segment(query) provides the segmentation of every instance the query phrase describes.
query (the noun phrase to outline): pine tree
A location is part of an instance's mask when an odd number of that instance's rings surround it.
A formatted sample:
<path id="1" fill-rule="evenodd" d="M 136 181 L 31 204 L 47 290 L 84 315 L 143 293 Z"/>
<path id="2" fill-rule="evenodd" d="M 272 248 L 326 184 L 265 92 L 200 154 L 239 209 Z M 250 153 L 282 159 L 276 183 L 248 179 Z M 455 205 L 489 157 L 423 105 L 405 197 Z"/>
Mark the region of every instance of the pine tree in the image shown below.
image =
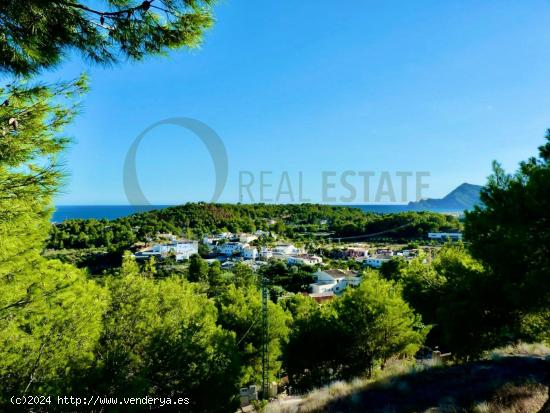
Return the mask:
<path id="1" fill-rule="evenodd" d="M 260 291 L 254 286 L 249 286 L 238 288 L 230 283 L 225 290 L 216 298 L 219 312 L 219 323 L 224 329 L 235 332 L 237 339 L 237 344 L 242 366 L 240 376 L 242 385 L 257 384 L 261 383 L 262 371 L 262 335 L 261 330 L 262 326 L 261 319 L 262 304 Z M 281 367 L 281 360 L 282 350 L 288 338 L 291 315 L 278 304 L 268 301 L 268 310 L 269 338 L 268 346 L 269 358 L 269 375 L 274 380 Z"/>
<path id="2" fill-rule="evenodd" d="M 193 254 L 190 258 L 189 271 L 188 280 L 194 282 L 208 282 L 208 274 L 209 270 L 207 262 L 203 259 L 197 254 Z"/>
<path id="3" fill-rule="evenodd" d="M 228 411 L 237 391 L 239 368 L 234 335 L 216 325 L 217 311 L 213 302 L 197 290 L 197 285 L 188 282 L 179 277 L 169 277 L 161 280 L 139 274 L 133 258 L 127 254 L 119 275 L 108 279 L 107 284 L 110 296 L 109 305 L 104 318 L 104 327 L 96 357 L 95 371 L 91 370 L 88 375 L 86 394 L 112 394 L 136 397 L 150 396 L 165 397 L 189 397 L 191 404 L 185 408 L 198 412 L 219 412 Z"/>
<path id="4" fill-rule="evenodd" d="M 36 0 L 0 0 L 0 71 L 24 75 L 34 73 L 43 68 L 50 68 L 61 62 L 66 55 L 73 51 L 80 52 L 84 57 L 93 62 L 107 64 L 125 58 L 139 60 L 148 55 L 166 54 L 168 50 L 184 47 L 196 47 L 200 42 L 204 31 L 212 25 L 212 0 L 122 0 L 112 1 L 102 0 L 93 2 L 93 8 L 82 1 L 74 0 L 54 0 L 50 1 Z"/>
<path id="5" fill-rule="evenodd" d="M 51 209 L 49 205 L 61 175 L 55 157 L 64 147 L 68 140 L 60 131 L 72 118 L 78 108 L 73 102 L 75 98 L 86 90 L 85 78 L 74 81 L 50 86 L 14 83 L 0 90 L 1 101 L 0 110 L 0 383 L 0 404 L 5 403 L 8 395 L 41 392 L 60 393 L 69 385 L 71 371 L 83 368 L 90 364 L 99 335 L 102 309 L 105 305 L 105 295 L 103 289 L 87 279 L 82 271 L 58 261 L 44 259 L 41 254 L 50 226 Z"/>

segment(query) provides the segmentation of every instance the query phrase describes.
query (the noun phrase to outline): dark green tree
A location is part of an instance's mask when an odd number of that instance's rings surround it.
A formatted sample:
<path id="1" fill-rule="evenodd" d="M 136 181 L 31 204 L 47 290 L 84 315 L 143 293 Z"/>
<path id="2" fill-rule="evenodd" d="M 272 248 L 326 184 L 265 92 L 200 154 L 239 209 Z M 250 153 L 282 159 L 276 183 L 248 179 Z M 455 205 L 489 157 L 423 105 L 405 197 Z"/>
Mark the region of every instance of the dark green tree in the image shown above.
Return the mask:
<path id="1" fill-rule="evenodd" d="M 221 295 L 216 298 L 219 314 L 219 322 L 223 328 L 236 333 L 238 349 L 241 361 L 241 372 L 240 376 L 242 385 L 260 384 L 262 375 L 262 319 L 262 310 L 261 293 L 256 287 L 252 286 L 238 288 L 230 283 Z M 269 338 L 268 346 L 269 356 L 269 375 L 272 380 L 276 379 L 277 375 L 281 368 L 281 354 L 288 337 L 291 320 L 291 316 L 279 305 L 269 301 L 268 306 Z"/>
<path id="2" fill-rule="evenodd" d="M 189 410 L 201 412 L 223 412 L 233 409 L 240 371 L 234 334 L 223 330 L 217 324 L 217 311 L 212 301 L 198 291 L 195 286 L 179 277 L 155 279 L 141 275 L 138 267 L 131 256 L 127 255 L 124 260 L 120 275 L 108 279 L 107 284 L 110 295 L 110 304 L 104 316 L 104 327 L 96 357 L 96 369 L 89 372 L 87 393 L 126 395 L 136 397 L 148 395 L 155 396 L 190 397 Z"/>
<path id="3" fill-rule="evenodd" d="M 406 268 L 407 264 L 406 260 L 401 257 L 395 257 L 390 260 L 383 263 L 379 271 L 381 276 L 387 280 L 398 281 L 401 275 L 401 272 Z"/>
<path id="4" fill-rule="evenodd" d="M 363 374 L 370 376 L 374 368 L 378 365 L 383 366 L 389 358 L 398 355 L 412 356 L 416 353 L 422 344 L 429 329 L 422 324 L 420 318 L 402 298 L 400 289 L 395 283 L 386 281 L 372 272 L 363 277 L 361 285 L 355 289 L 350 289 L 338 300 L 334 302 L 335 311 L 338 315 L 339 330 L 342 341 L 341 350 L 344 377 L 351 377 Z"/>
<path id="5" fill-rule="evenodd" d="M 139 361 L 133 358 L 142 348 L 147 355 L 163 356 L 162 350 L 147 342 L 142 346 L 131 330 L 135 327 L 138 333 L 147 328 L 141 324 L 160 318 L 163 326 L 172 326 L 173 337 L 155 330 L 145 338 L 161 337 L 154 344 L 164 339 L 173 347 L 190 349 L 182 357 L 197 357 L 202 367 L 213 365 L 208 372 L 196 373 L 187 368 L 191 360 L 181 358 L 170 364 L 179 370 L 166 370 L 173 380 L 155 375 L 153 369 L 148 369 L 148 383 L 163 383 L 165 387 L 197 393 L 195 411 L 214 411 L 219 408 L 226 409 L 235 391 L 235 375 L 231 372 L 234 337 L 215 325 L 215 308 L 185 285 L 178 289 L 179 280 L 168 286 L 163 297 L 174 291 L 184 302 L 173 302 L 167 306 L 148 306 L 146 298 L 135 292 L 139 300 L 125 307 L 124 303 L 129 301 L 120 290 L 128 287 L 128 295 L 132 295 L 131 283 L 120 288 L 113 284 L 113 289 L 123 297 L 118 302 L 112 301 L 103 331 L 101 327 L 101 317 L 107 305 L 105 290 L 92 281 L 87 280 L 84 272 L 55 260 L 47 260 L 41 255 L 50 227 L 52 197 L 61 185 L 63 176 L 57 163 L 57 157 L 70 140 L 61 132 L 79 110 L 74 100 L 86 90 L 85 78 L 70 82 L 46 85 L 8 80 L 0 89 L 0 383 L 0 405 L 4 405 L 10 394 L 66 394 L 80 386 L 74 379 L 94 370 L 94 354 L 101 333 L 103 343 L 117 343 L 105 354 L 111 354 L 123 373 L 129 369 L 118 361 L 125 360 L 138 371 Z M 210 0 L 191 0 L 99 1 L 90 6 L 78 1 L 21 0 L 0 2 L 0 70 L 3 74 L 27 76 L 60 63 L 70 52 L 77 51 L 93 62 L 109 63 L 128 58 L 137 60 L 151 54 L 165 54 L 169 49 L 196 46 L 212 21 Z M 126 317 L 136 322 L 123 332 L 109 324 L 118 314 L 134 310 L 133 305 L 144 318 Z M 69 240 L 63 237 L 57 238 L 58 245 L 89 246 L 92 241 L 86 231 L 79 231 Z M 105 233 L 100 245 L 113 248 L 114 232 L 102 227 Z M 127 259 L 122 270 L 135 279 L 138 268 Z M 226 389 L 214 398 L 209 394 L 212 386 Z M 125 228 L 129 237 L 125 242 L 132 243 L 133 228 Z M 116 374 L 100 382 L 113 383 L 117 378 Z M 165 345 L 163 355 L 171 355 L 172 348 Z M 122 335 L 121 340 L 110 340 L 116 336 L 113 329 Z M 133 340 L 137 347 L 125 346 Z M 144 314 L 150 309 L 150 318 Z"/>
<path id="6" fill-rule="evenodd" d="M 100 332 L 101 315 L 106 304 L 104 291 L 95 282 L 86 280 L 85 273 L 59 261 L 44 259 L 41 254 L 50 226 L 51 209 L 49 203 L 59 181 L 60 173 L 56 163 L 56 156 L 68 140 L 61 131 L 77 111 L 74 101 L 86 88 L 84 79 L 49 86 L 29 83 L 13 83 L 0 91 L 0 141 L 0 383 L 0 405 L 5 403 L 9 395 L 41 392 L 59 394 L 68 389 L 71 370 L 85 368 L 90 365 Z"/>
<path id="7" fill-rule="evenodd" d="M 234 280 L 236 287 L 243 288 L 257 285 L 257 277 L 251 267 L 243 263 L 238 262 L 234 267 L 232 271 L 234 275 Z"/>
<path id="8" fill-rule="evenodd" d="M 184 47 L 196 47 L 200 42 L 203 34 L 213 23 L 211 0 L 124 0 L 110 1 L 102 0 L 90 3 L 76 0 L 20 0 L 16 1 L 2 0 L 0 4 L 0 71 L 18 74 L 31 74 L 43 68 L 50 68 L 61 62 L 72 51 L 80 52 L 85 58 L 93 62 L 108 64 L 123 59 L 139 60 L 148 55 L 166 54 L 168 50 Z"/>
<path id="9" fill-rule="evenodd" d="M 479 314 L 494 313 L 492 330 L 500 333 L 501 342 L 507 342 L 521 339 L 542 340 L 548 337 L 545 327 L 545 317 L 550 309 L 550 291 L 548 287 L 550 273 L 550 129 L 546 135 L 547 143 L 539 147 L 539 156 L 520 163 L 519 169 L 513 174 L 507 174 L 497 162 L 493 163 L 493 173 L 480 194 L 481 204 L 472 211 L 466 213 L 465 228 L 465 235 L 473 255 L 483 263 L 487 270 L 485 291 L 487 296 Z"/>
<path id="10" fill-rule="evenodd" d="M 512 175 L 506 173 L 496 161 L 493 166 L 493 174 L 480 194 L 481 204 L 472 211 L 466 213 L 465 228 L 465 235 L 470 244 L 473 255 L 484 263 L 491 270 L 495 283 L 494 287 L 498 289 L 510 306 L 521 312 L 536 311 L 550 307 L 550 292 L 548 285 L 550 272 L 550 129 L 546 134 L 547 143 L 539 148 L 539 155 L 521 163 L 517 172 Z"/>
<path id="11" fill-rule="evenodd" d="M 342 378 L 341 338 L 339 329 L 337 313 L 331 305 L 320 306 L 310 298 L 304 297 L 306 299 L 296 298 L 289 300 L 282 300 L 284 306 L 288 308 L 295 316 L 288 344 L 285 348 L 284 355 L 284 365 L 287 372 L 292 386 L 300 390 L 309 390 Z"/>
<path id="12" fill-rule="evenodd" d="M 217 295 L 222 289 L 225 282 L 222 272 L 221 265 L 219 261 L 215 261 L 208 267 L 208 277 L 209 291 L 210 295 Z"/>
<path id="13" fill-rule="evenodd" d="M 197 254 L 193 254 L 190 258 L 189 263 L 189 271 L 188 280 L 192 282 L 208 282 L 208 274 L 209 270 L 207 262 L 203 259 Z"/>
<path id="14" fill-rule="evenodd" d="M 303 302 L 293 306 L 297 315 L 285 354 L 285 363 L 292 382 L 302 388 L 309 388 L 322 385 L 337 379 L 345 379 L 365 375 L 370 376 L 376 366 L 383 368 L 389 357 L 414 355 L 423 343 L 429 328 L 422 324 L 420 318 L 402 298 L 400 287 L 393 282 L 382 279 L 376 272 L 367 272 L 359 288 L 350 289 L 341 297 L 326 305 L 314 308 Z"/>

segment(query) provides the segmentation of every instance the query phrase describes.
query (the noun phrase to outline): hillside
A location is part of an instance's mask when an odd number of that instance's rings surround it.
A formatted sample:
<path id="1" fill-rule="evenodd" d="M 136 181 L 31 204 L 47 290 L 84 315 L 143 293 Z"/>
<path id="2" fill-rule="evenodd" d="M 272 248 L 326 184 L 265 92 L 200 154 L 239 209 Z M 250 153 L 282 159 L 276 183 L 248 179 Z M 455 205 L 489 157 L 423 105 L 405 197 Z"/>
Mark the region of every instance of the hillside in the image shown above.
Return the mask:
<path id="1" fill-rule="evenodd" d="M 482 187 L 482 186 L 467 183 L 463 183 L 457 187 L 443 198 L 439 199 L 429 198 L 427 199 L 409 203 L 409 207 L 414 209 L 429 210 L 456 210 L 460 211 L 472 209 L 475 205 L 479 203 L 479 193 Z"/>
<path id="2" fill-rule="evenodd" d="M 365 384 L 357 383 L 338 383 L 312 393 L 305 397 L 301 403 L 274 405 L 270 406 L 269 413 L 319 413 L 324 412 L 353 413 L 366 412 L 379 413 L 440 412 L 505 413 L 550 413 L 550 360 L 548 355 L 523 354 L 447 367 L 438 367 L 391 376 Z"/>
<path id="3" fill-rule="evenodd" d="M 128 248 L 137 241 L 143 241 L 160 233 L 168 232 L 198 238 L 202 236 L 218 232 L 252 232 L 258 230 L 268 230 L 295 240 L 316 239 L 315 233 L 322 231 L 331 233 L 333 237 L 352 237 L 357 235 L 384 232 L 385 237 L 396 239 L 423 239 L 428 232 L 443 231 L 460 228 L 458 217 L 426 211 L 409 211 L 392 214 L 386 214 L 366 212 L 356 208 L 311 204 L 287 204 L 283 205 L 187 203 L 183 205 L 139 213 L 113 220 L 77 219 L 69 220 L 53 225 L 48 243 L 48 248 L 55 249 L 105 248 L 122 249 Z"/>

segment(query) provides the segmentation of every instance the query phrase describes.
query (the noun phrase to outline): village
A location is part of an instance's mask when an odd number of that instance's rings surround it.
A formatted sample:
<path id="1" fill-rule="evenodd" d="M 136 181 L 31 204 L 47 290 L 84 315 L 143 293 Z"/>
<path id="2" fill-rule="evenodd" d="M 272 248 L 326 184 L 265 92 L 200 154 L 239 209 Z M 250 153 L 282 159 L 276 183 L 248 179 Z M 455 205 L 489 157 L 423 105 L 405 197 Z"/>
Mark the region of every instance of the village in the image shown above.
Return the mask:
<path id="1" fill-rule="evenodd" d="M 149 260 L 152 256 L 159 262 L 170 259 L 184 265 L 194 254 L 200 254 L 209 265 L 216 261 L 220 262 L 222 270 L 230 271 L 238 262 L 247 265 L 255 271 L 274 260 L 279 260 L 290 266 L 305 266 L 314 267 L 314 281 L 304 293 L 319 303 L 332 299 L 341 294 L 349 287 L 357 287 L 362 281 L 361 270 L 367 268 L 378 269 L 395 258 L 408 262 L 417 257 L 422 249 L 431 252 L 434 242 L 440 244 L 447 241 L 462 241 L 462 234 L 458 232 L 428 232 L 426 241 L 432 242 L 430 246 L 411 248 L 406 245 L 387 244 L 381 245 L 363 242 L 331 243 L 323 249 L 330 248 L 332 257 L 336 256 L 340 260 L 355 262 L 354 269 L 331 268 L 331 259 L 323 258 L 323 253 L 314 253 L 303 246 L 295 244 L 287 240 L 280 240 L 278 235 L 272 232 L 258 230 L 253 233 L 239 233 L 223 232 L 204 236 L 201 241 L 184 239 L 171 234 L 157 234 L 156 239 L 134 253 L 135 259 L 139 261 Z"/>

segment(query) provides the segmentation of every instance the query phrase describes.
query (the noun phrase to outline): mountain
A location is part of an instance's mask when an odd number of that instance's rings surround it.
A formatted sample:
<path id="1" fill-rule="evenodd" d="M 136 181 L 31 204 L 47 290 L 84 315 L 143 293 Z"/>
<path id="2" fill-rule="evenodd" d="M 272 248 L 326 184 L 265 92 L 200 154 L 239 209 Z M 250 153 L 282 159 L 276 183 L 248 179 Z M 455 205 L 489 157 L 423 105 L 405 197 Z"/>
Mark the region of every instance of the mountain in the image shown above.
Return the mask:
<path id="1" fill-rule="evenodd" d="M 463 183 L 441 199 L 436 199 L 430 198 L 414 202 L 409 202 L 408 206 L 414 209 L 433 210 L 467 210 L 471 209 L 480 202 L 479 197 L 479 193 L 482 187 L 482 186 L 467 183 Z"/>

